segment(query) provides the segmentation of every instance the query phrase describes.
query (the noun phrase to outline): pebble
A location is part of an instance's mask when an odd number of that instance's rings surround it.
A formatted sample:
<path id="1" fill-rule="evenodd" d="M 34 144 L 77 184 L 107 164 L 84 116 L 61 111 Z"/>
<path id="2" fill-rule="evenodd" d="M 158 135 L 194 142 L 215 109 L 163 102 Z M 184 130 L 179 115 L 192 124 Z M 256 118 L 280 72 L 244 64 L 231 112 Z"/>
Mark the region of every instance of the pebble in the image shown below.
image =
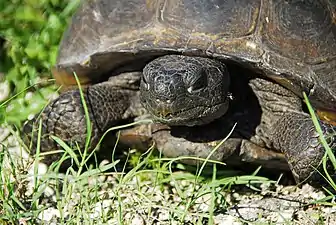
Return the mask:
<path id="1" fill-rule="evenodd" d="M 159 210 L 158 215 L 158 220 L 161 221 L 168 221 L 169 219 L 169 212 L 165 210 Z"/>
<path id="2" fill-rule="evenodd" d="M 7 80 L 5 81 L 0 83 L 0 102 L 4 101 L 8 99 L 10 94 L 10 86 L 8 81 Z"/>
<path id="3" fill-rule="evenodd" d="M 145 222 L 141 215 L 137 214 L 135 214 L 131 220 L 131 225 L 144 225 L 145 223 Z"/>
<path id="4" fill-rule="evenodd" d="M 7 139 L 10 134 L 10 130 L 9 129 L 4 127 L 0 127 L 0 143 L 2 143 Z"/>
<path id="5" fill-rule="evenodd" d="M 243 225 L 244 223 L 240 221 L 239 220 L 237 217 L 231 215 L 227 215 L 221 214 L 217 216 L 215 216 L 214 221 L 215 224 L 218 225 Z"/>
<path id="6" fill-rule="evenodd" d="M 49 208 L 47 209 L 42 211 L 38 216 L 39 219 L 43 221 L 50 221 L 54 218 L 60 218 L 61 216 L 60 211 L 54 208 Z"/>

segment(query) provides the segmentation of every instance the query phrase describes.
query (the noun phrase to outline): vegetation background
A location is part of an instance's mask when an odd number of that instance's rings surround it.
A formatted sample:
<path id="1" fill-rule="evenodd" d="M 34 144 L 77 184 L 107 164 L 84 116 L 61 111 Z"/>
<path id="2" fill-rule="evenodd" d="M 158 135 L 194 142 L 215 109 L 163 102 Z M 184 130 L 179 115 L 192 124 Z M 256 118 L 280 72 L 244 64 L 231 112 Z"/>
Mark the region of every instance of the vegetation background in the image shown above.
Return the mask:
<path id="1" fill-rule="evenodd" d="M 52 77 L 50 73 L 51 66 L 55 64 L 59 43 L 65 28 L 72 14 L 79 4 L 79 0 L 0 0 L 0 73 L 1 91 L 0 108 L 0 123 L 7 122 L 13 124 L 19 125 L 28 118 L 28 116 L 39 112 L 47 100 L 50 95 L 55 93 L 55 87 L 52 82 L 48 82 Z M 8 103 L 4 104 L 7 99 L 11 99 Z M 31 93 L 27 96 L 27 92 Z"/>

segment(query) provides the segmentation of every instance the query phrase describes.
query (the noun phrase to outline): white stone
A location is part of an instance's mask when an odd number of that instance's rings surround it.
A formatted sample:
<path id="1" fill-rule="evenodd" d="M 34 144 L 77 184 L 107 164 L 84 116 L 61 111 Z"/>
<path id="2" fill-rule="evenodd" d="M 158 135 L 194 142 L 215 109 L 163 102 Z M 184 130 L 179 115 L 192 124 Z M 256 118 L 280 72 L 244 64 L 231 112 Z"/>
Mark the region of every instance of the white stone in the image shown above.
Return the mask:
<path id="1" fill-rule="evenodd" d="M 0 102 L 4 101 L 9 97 L 10 91 L 10 86 L 8 81 L 3 81 L 5 82 L 1 82 L 0 85 Z"/>
<path id="2" fill-rule="evenodd" d="M 219 225 L 243 225 L 243 224 L 238 218 L 231 215 L 226 215 L 220 214 L 222 215 L 215 216 L 214 219 L 214 224 Z"/>
<path id="3" fill-rule="evenodd" d="M 58 210 L 54 208 L 49 208 L 41 212 L 38 216 L 39 219 L 45 221 L 51 221 L 53 217 L 57 217 L 58 218 L 60 217 L 60 213 L 59 210 Z"/>

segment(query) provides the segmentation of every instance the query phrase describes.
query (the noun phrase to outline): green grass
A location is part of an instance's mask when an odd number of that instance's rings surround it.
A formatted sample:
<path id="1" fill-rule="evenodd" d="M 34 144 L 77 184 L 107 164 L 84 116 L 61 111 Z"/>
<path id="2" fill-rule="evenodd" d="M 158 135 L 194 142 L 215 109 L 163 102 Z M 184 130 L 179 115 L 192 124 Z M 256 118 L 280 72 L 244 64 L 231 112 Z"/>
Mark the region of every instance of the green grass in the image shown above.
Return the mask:
<path id="1" fill-rule="evenodd" d="M 12 123 L 19 125 L 23 121 L 24 121 L 31 115 L 38 113 L 49 97 L 55 94 L 56 87 L 52 85 L 50 71 L 51 66 L 55 63 L 58 50 L 58 46 L 64 30 L 71 15 L 77 7 L 79 0 L 4 0 L 0 2 L 0 39 L 4 40 L 0 46 L 0 71 L 4 76 L 1 80 L 7 80 L 10 91 L 8 98 L 17 94 L 16 98 L 12 99 L 8 105 L 0 108 L 1 121 Z"/>
<path id="2" fill-rule="evenodd" d="M 169 221 L 183 221 L 190 216 L 190 209 L 199 205 L 198 201 L 205 197 L 211 198 L 208 212 L 196 214 L 199 219 L 195 224 L 202 224 L 202 220 L 206 220 L 211 225 L 214 221 L 214 215 L 220 210 L 226 210 L 228 206 L 225 193 L 235 189 L 239 186 L 245 186 L 258 192 L 260 184 L 275 183 L 265 178 L 258 176 L 258 171 L 252 172 L 251 175 L 237 176 L 229 171 L 223 177 L 217 169 L 219 163 L 210 168 L 205 168 L 205 164 L 210 160 L 205 159 L 196 173 L 187 172 L 184 165 L 177 162 L 183 158 L 169 159 L 158 156 L 152 147 L 146 152 L 126 155 L 126 162 L 120 171 L 110 172 L 123 162 L 117 160 L 106 163 L 98 163 L 88 166 L 88 160 L 95 157 L 96 150 L 89 153 L 87 149 L 90 138 L 88 134 L 85 150 L 78 156 L 73 149 L 57 137 L 53 137 L 62 147 L 63 156 L 59 161 L 55 162 L 43 172 L 39 169 L 39 159 L 45 155 L 39 151 L 39 142 L 36 147 L 37 151 L 34 159 L 25 159 L 23 149 L 19 157 L 14 155 L 6 143 L 0 143 L 0 224 L 16 224 L 20 222 L 28 224 L 35 224 L 40 222 L 38 218 L 46 208 L 52 205 L 58 210 L 62 224 L 94 224 L 107 222 L 113 220 L 120 224 L 124 223 L 124 217 L 144 208 L 149 212 L 159 209 L 169 209 Z M 0 45 L 0 74 L 0 82 L 6 82 L 8 90 L 8 96 L 0 101 L 0 125 L 8 127 L 13 137 L 17 137 L 16 129 L 20 129 L 23 122 L 29 117 L 38 113 L 45 105 L 50 97 L 56 95 L 57 88 L 53 83 L 50 71 L 51 66 L 55 64 L 59 42 L 68 21 L 78 4 L 79 0 L 1 0 L 0 5 L 0 37 L 2 41 Z M 180 202 L 179 207 L 167 205 L 160 205 L 156 200 L 156 191 L 144 192 L 143 188 L 164 190 L 168 187 L 175 190 Z M 90 217 L 95 211 L 96 207 L 104 208 L 104 202 L 111 200 L 117 203 L 113 210 L 102 211 L 94 218 Z M 60 166 L 63 161 L 70 158 L 73 164 L 63 173 L 59 173 Z M 125 201 L 124 194 L 130 192 L 129 187 L 135 183 L 130 195 L 136 200 L 133 205 Z M 336 165 L 332 152 L 325 146 L 328 155 L 335 167 Z M 111 128 L 109 132 L 129 126 L 134 124 L 129 124 L 123 126 Z M 87 130 L 89 135 L 91 128 L 90 121 L 87 116 Z M 332 204 L 326 199 L 322 199 L 319 204 Z M 184 180 L 192 185 L 188 190 L 184 186 Z M 326 177 L 335 190 L 335 185 L 326 173 Z M 213 176 L 201 176 L 202 172 L 208 172 Z M 150 220 L 151 213 L 147 213 L 144 220 Z M 55 198 L 48 200 L 48 193 Z M 111 186 L 112 182 L 108 179 L 113 179 L 115 185 Z M 83 100 L 86 116 L 87 108 Z M 76 205 L 67 209 L 75 201 Z M 172 167 L 181 169 L 175 172 Z M 318 121 L 313 115 L 313 121 Z M 315 123 L 319 132 L 318 123 Z M 30 182 L 34 184 L 29 186 Z"/>

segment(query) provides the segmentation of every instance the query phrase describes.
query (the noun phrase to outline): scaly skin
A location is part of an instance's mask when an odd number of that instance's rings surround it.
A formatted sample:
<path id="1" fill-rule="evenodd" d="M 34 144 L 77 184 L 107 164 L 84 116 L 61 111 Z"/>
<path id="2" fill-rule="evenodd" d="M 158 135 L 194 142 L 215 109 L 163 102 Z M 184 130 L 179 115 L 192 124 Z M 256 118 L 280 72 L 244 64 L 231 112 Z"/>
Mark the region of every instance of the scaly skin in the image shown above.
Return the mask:
<path id="1" fill-rule="evenodd" d="M 89 146 L 89 150 L 95 148 L 100 139 L 106 130 L 127 120 L 133 117 L 138 116 L 145 111 L 140 104 L 138 87 L 139 85 L 140 73 L 126 73 L 117 77 L 113 77 L 108 81 L 87 87 L 83 89 L 83 93 L 88 110 L 89 117 L 92 125 L 91 142 Z M 35 153 L 37 141 L 37 132 L 32 132 L 33 130 L 37 131 L 39 121 L 42 120 L 41 152 L 46 152 L 52 150 L 59 149 L 59 146 L 51 139 L 50 135 L 56 136 L 68 144 L 76 149 L 77 144 L 80 149 L 84 149 L 87 133 L 85 114 L 79 90 L 72 90 L 61 94 L 58 98 L 48 104 L 41 114 L 25 124 L 23 129 L 24 139 L 27 144 L 32 146 L 32 153 Z M 49 164 L 59 158 L 59 155 L 52 155 L 44 161 Z"/>
<path id="2" fill-rule="evenodd" d="M 288 90 L 272 82 L 260 79 L 253 79 L 250 84 L 258 99 L 263 112 L 260 125 L 257 130 L 257 135 L 266 143 L 267 147 L 277 149 L 284 152 L 292 172 L 297 182 L 301 182 L 314 174 L 315 176 L 314 168 L 318 168 L 325 153 L 325 149 L 321 144 L 319 140 L 319 136 L 310 117 L 310 115 L 302 111 L 302 103 L 301 99 Z M 325 137 L 330 137 L 326 140 L 333 150 L 336 146 L 335 129 L 334 126 L 320 122 L 323 133 Z"/>

